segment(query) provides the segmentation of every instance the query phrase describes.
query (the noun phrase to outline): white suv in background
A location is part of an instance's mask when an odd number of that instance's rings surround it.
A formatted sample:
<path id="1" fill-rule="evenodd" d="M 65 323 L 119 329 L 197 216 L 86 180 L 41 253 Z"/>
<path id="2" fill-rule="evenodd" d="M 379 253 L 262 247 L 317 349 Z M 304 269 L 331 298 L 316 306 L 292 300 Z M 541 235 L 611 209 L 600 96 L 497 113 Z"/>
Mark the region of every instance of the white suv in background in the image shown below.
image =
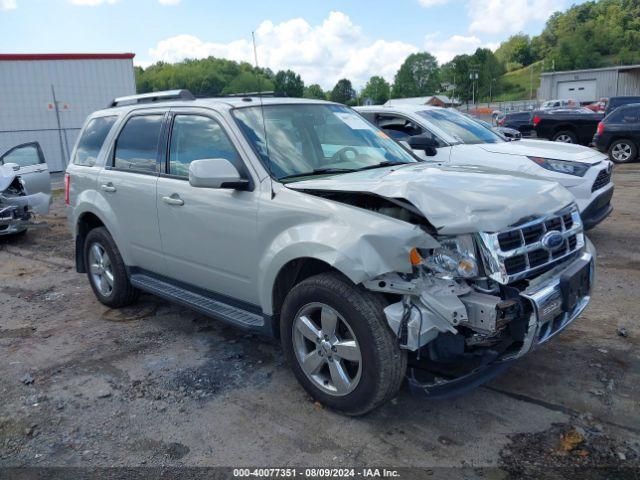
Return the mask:
<path id="1" fill-rule="evenodd" d="M 606 155 L 584 146 L 528 139 L 507 141 L 481 124 L 453 109 L 415 105 L 401 105 L 356 107 L 357 111 L 396 140 L 412 147 L 415 154 L 425 160 L 442 165 L 474 165 L 536 176 L 558 182 L 569 190 L 575 198 L 586 229 L 592 228 L 605 219 L 612 211 L 611 200 L 614 188 L 611 181 L 612 163 Z"/>

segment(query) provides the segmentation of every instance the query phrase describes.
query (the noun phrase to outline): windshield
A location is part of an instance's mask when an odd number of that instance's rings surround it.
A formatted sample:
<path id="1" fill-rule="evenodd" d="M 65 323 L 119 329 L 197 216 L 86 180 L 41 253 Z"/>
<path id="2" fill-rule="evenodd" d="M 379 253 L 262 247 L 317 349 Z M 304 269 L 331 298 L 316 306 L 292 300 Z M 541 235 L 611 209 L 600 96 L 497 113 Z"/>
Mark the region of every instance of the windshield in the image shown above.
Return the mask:
<path id="1" fill-rule="evenodd" d="M 459 143 L 468 144 L 499 143 L 504 141 L 499 135 L 475 121 L 455 111 L 447 109 L 431 109 L 418 112 L 418 114 L 427 120 L 436 127 L 456 139 Z"/>
<path id="2" fill-rule="evenodd" d="M 325 104 L 292 104 L 288 105 L 271 105 L 237 108 L 233 113 L 244 134 L 275 178 L 279 180 L 310 175 L 335 174 L 388 165 L 411 163 L 419 161 L 392 140 L 383 132 L 370 124 L 349 108 L 337 105 Z M 265 129 L 267 133 L 266 143 L 264 136 Z M 264 112 L 264 125 L 261 113 Z"/>

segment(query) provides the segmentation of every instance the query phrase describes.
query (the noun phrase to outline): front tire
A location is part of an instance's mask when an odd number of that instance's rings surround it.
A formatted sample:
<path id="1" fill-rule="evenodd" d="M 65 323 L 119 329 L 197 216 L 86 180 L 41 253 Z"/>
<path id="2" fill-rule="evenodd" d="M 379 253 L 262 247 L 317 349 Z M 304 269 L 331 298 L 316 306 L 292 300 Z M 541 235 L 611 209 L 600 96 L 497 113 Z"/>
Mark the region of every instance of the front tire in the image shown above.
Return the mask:
<path id="1" fill-rule="evenodd" d="M 285 355 L 297 379 L 309 394 L 321 403 L 350 415 L 362 415 L 376 408 L 394 397 L 400 388 L 406 372 L 406 353 L 399 348 L 398 340 L 389 327 L 383 312 L 384 304 L 381 297 L 354 285 L 341 274 L 332 272 L 320 274 L 305 280 L 294 287 L 285 299 L 281 314 L 281 340 Z"/>
<path id="2" fill-rule="evenodd" d="M 610 160 L 616 163 L 628 163 L 634 161 L 638 155 L 638 149 L 634 142 L 626 139 L 621 139 L 613 142 L 610 147 L 608 153 Z"/>
<path id="3" fill-rule="evenodd" d="M 574 132 L 567 130 L 563 131 L 560 131 L 554 134 L 552 138 L 552 141 L 564 143 L 570 143 L 577 144 L 577 138 Z"/>
<path id="4" fill-rule="evenodd" d="M 89 232 L 84 243 L 85 247 L 84 254 L 86 268 L 89 281 L 94 293 L 100 302 L 110 307 L 115 308 L 131 305 L 137 299 L 139 292 L 130 283 L 124 262 L 113 239 L 106 228 L 98 227 Z"/>

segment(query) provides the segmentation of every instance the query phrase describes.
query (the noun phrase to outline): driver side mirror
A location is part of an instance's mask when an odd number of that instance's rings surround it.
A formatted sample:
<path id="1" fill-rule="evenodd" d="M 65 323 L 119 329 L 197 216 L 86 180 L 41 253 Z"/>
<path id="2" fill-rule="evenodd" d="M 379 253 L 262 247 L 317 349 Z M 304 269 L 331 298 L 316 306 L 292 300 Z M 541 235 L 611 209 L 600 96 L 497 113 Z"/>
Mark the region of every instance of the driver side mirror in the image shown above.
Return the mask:
<path id="1" fill-rule="evenodd" d="M 212 159 L 202 159 L 192 161 L 189 166 L 189 182 L 191 186 L 201 188 L 231 189 L 244 190 L 249 188 L 249 180 L 242 178 L 236 167 L 228 160 L 221 158 L 214 158 Z"/>
<path id="2" fill-rule="evenodd" d="M 432 137 L 428 135 L 422 134 L 410 137 L 408 142 L 411 149 L 416 150 L 423 150 L 427 156 L 435 156 L 437 153 L 436 149 L 439 145 L 437 141 Z"/>

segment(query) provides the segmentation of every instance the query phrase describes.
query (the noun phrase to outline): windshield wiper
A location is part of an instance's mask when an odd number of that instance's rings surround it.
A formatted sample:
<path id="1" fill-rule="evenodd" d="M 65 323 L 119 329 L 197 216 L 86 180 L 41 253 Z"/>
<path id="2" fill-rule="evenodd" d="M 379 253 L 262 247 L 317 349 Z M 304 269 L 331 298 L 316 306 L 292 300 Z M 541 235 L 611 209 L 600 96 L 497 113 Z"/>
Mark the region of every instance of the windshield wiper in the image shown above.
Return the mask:
<path id="1" fill-rule="evenodd" d="M 279 178 L 279 180 L 289 179 L 293 178 L 316 175 L 338 173 L 347 173 L 356 171 L 359 169 L 338 168 L 333 167 L 329 168 L 324 168 L 314 169 L 313 171 L 293 174 L 284 176 Z"/>
<path id="2" fill-rule="evenodd" d="M 405 165 L 406 165 L 412 162 L 399 162 L 389 161 L 385 161 L 377 164 L 361 167 L 353 171 L 361 171 L 371 169 L 386 167 L 390 166 Z"/>

